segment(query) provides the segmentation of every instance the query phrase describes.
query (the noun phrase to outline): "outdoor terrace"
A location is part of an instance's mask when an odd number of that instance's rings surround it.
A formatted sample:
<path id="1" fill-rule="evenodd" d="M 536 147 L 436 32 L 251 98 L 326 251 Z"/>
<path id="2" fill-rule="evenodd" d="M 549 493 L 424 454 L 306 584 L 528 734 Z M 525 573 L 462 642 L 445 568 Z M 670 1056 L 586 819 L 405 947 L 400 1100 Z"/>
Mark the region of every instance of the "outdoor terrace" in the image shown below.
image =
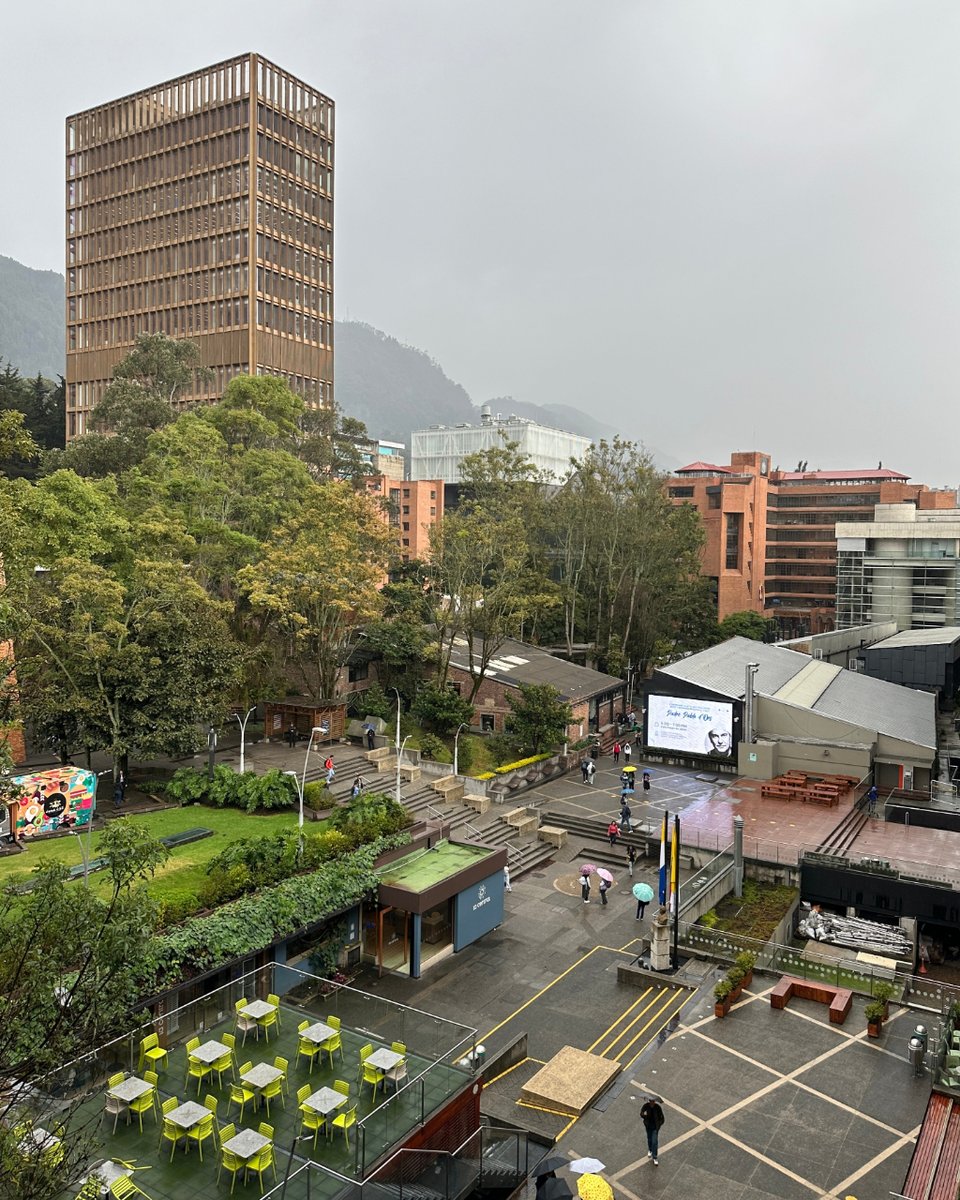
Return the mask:
<path id="1" fill-rule="evenodd" d="M 324 982 L 288 966 L 253 973 L 165 1015 L 168 1060 L 159 1073 L 159 1104 L 168 1099 L 203 1101 L 209 1095 L 218 1101 L 216 1124 L 257 1130 L 262 1120 L 273 1126 L 277 1181 L 269 1168 L 264 1178 L 264 1193 L 291 1198 L 360 1195 L 359 1183 L 387 1156 L 474 1079 L 467 1061 L 475 1046 L 475 1030 L 345 986 L 334 987 L 327 995 L 317 994 Z M 156 1200 L 221 1197 L 230 1194 L 231 1176 L 225 1170 L 217 1183 L 220 1154 L 211 1139 L 204 1142 L 202 1164 L 195 1144 L 180 1143 L 172 1154 L 169 1140 L 160 1145 L 160 1122 L 147 1110 L 141 1135 L 136 1114 L 128 1125 L 122 1114 L 113 1133 L 114 1117 L 104 1113 L 109 1077 L 121 1071 L 143 1078 L 139 1065 L 140 1039 L 163 1026 L 146 1024 L 64 1068 L 48 1085 L 34 1122 L 49 1130 L 62 1125 L 77 1184 L 63 1195 L 75 1197 L 89 1168 L 108 1159 L 134 1164 L 136 1184 Z M 271 1099 L 269 1118 L 262 1102 L 255 1112 L 248 1101 L 241 1122 L 238 1104 L 230 1102 L 230 1078 L 225 1073 L 221 1087 L 216 1074 L 185 1081 L 187 1062 L 186 1042 L 195 1036 L 203 1043 L 236 1033 L 236 1063 L 273 1064 L 277 1055 L 288 1060 L 288 1096 Z M 312 1131 L 301 1136 L 297 1089 L 331 1087 L 336 1079 L 348 1082 L 350 1095 L 343 1108 L 357 1104 L 357 1123 L 349 1129 L 349 1145 L 340 1129 L 319 1133 L 315 1150 Z M 407 1077 L 376 1092 L 358 1081 L 361 1046 L 389 1049 L 393 1041 L 406 1045 Z M 297 1066 L 298 1024 L 332 1016 L 340 1018 L 343 1055 L 317 1054 L 313 1067 L 303 1057 Z M 260 999 L 293 982 L 294 991 L 280 998 L 280 1027 L 246 1033 L 236 1031 L 234 1004 L 239 999 Z M 255 1174 L 246 1182 L 240 1173 L 233 1195 L 261 1195 Z"/>

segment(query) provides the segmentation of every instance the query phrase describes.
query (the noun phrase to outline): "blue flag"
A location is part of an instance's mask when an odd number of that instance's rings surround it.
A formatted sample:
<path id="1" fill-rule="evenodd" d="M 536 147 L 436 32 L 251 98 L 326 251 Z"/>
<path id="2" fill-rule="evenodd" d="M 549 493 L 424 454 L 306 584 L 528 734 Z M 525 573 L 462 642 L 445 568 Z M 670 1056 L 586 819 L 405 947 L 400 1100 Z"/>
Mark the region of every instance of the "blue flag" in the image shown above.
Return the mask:
<path id="1" fill-rule="evenodd" d="M 662 826 L 659 865 L 659 903 L 665 906 L 667 898 L 667 859 L 666 855 L 668 819 L 666 812 L 663 817 Z"/>

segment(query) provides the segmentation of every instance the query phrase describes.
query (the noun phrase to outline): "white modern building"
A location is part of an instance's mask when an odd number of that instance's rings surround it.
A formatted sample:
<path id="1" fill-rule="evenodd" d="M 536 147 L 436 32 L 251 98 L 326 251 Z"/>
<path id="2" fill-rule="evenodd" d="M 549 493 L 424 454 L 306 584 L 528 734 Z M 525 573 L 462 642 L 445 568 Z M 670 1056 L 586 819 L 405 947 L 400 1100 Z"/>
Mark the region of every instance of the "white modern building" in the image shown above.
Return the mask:
<path id="1" fill-rule="evenodd" d="M 873 522 L 839 522 L 836 526 L 837 550 L 837 586 L 836 623 L 838 629 L 869 623 L 895 621 L 900 630 L 960 625 L 960 509 L 919 510 L 911 503 L 875 505 Z"/>
<path id="2" fill-rule="evenodd" d="M 411 440 L 410 480 L 442 480 L 445 485 L 456 485 L 461 482 L 460 465 L 466 456 L 503 445 L 504 439 L 517 444 L 519 452 L 558 484 L 569 474 L 571 458 L 583 458 L 592 443 L 588 438 L 545 426 L 514 415 L 492 414 L 489 404 L 481 407 L 481 421 L 479 425 L 463 424 L 448 426 L 439 425 L 412 432 Z"/>

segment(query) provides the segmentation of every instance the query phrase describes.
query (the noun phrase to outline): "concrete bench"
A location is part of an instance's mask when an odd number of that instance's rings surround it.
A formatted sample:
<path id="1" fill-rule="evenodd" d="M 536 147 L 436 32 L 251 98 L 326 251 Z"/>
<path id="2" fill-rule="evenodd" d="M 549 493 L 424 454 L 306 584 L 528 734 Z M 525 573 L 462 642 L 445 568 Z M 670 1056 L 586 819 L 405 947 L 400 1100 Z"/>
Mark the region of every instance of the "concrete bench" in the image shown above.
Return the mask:
<path id="1" fill-rule="evenodd" d="M 535 832 L 539 823 L 539 819 L 536 813 L 526 808 L 520 808 L 509 811 L 503 818 L 506 824 L 516 829 L 518 833 L 522 835 Z"/>
<path id="2" fill-rule="evenodd" d="M 843 1024 L 851 1009 L 853 994 L 851 990 L 825 984 L 820 982 L 787 976 L 783 976 L 778 984 L 770 993 L 770 1003 L 772 1009 L 784 1009 L 792 997 L 812 1000 L 829 1005 L 829 1018 L 831 1023 Z"/>
<path id="3" fill-rule="evenodd" d="M 558 827 L 544 825 L 539 828 L 538 834 L 539 840 L 547 843 L 558 849 L 562 848 L 566 843 L 568 835 L 568 830 Z"/>
<path id="4" fill-rule="evenodd" d="M 468 795 L 463 796 L 463 802 L 465 806 L 469 807 L 481 815 L 487 812 L 491 806 L 491 800 L 489 796 L 483 795 Z"/>

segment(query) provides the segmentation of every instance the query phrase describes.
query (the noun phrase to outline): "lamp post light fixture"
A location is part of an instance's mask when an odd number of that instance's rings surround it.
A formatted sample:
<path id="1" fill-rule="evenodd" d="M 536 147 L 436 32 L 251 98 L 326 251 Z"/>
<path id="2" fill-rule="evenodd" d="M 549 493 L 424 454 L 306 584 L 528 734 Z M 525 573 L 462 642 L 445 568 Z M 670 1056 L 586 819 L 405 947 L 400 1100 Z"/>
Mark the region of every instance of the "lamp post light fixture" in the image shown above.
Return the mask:
<path id="1" fill-rule="evenodd" d="M 245 730 L 248 719 L 256 710 L 256 706 L 252 706 L 242 719 L 238 713 L 231 714 L 237 719 L 240 726 L 241 737 L 240 752 L 240 763 L 239 770 L 242 775 L 245 770 Z"/>
<path id="2" fill-rule="evenodd" d="M 293 779 L 298 799 L 298 836 L 297 859 L 299 860 L 302 854 L 304 815 L 304 785 L 295 771 L 286 769 L 283 773 Z"/>
<path id="3" fill-rule="evenodd" d="M 394 687 L 390 689 L 397 697 L 397 712 L 396 723 L 395 746 L 399 754 L 401 744 L 400 739 L 401 717 L 401 697 L 398 689 Z"/>
<path id="4" fill-rule="evenodd" d="M 396 786 L 395 795 L 396 803 L 401 804 L 401 765 L 403 749 L 405 748 L 406 743 L 411 735 L 407 735 L 403 740 L 402 744 L 399 745 L 397 755 Z"/>
<path id="5" fill-rule="evenodd" d="M 453 772 L 454 776 L 458 776 L 458 743 L 460 732 L 464 729 L 468 729 L 471 727 L 466 723 L 460 723 L 455 734 L 454 744 Z"/>

